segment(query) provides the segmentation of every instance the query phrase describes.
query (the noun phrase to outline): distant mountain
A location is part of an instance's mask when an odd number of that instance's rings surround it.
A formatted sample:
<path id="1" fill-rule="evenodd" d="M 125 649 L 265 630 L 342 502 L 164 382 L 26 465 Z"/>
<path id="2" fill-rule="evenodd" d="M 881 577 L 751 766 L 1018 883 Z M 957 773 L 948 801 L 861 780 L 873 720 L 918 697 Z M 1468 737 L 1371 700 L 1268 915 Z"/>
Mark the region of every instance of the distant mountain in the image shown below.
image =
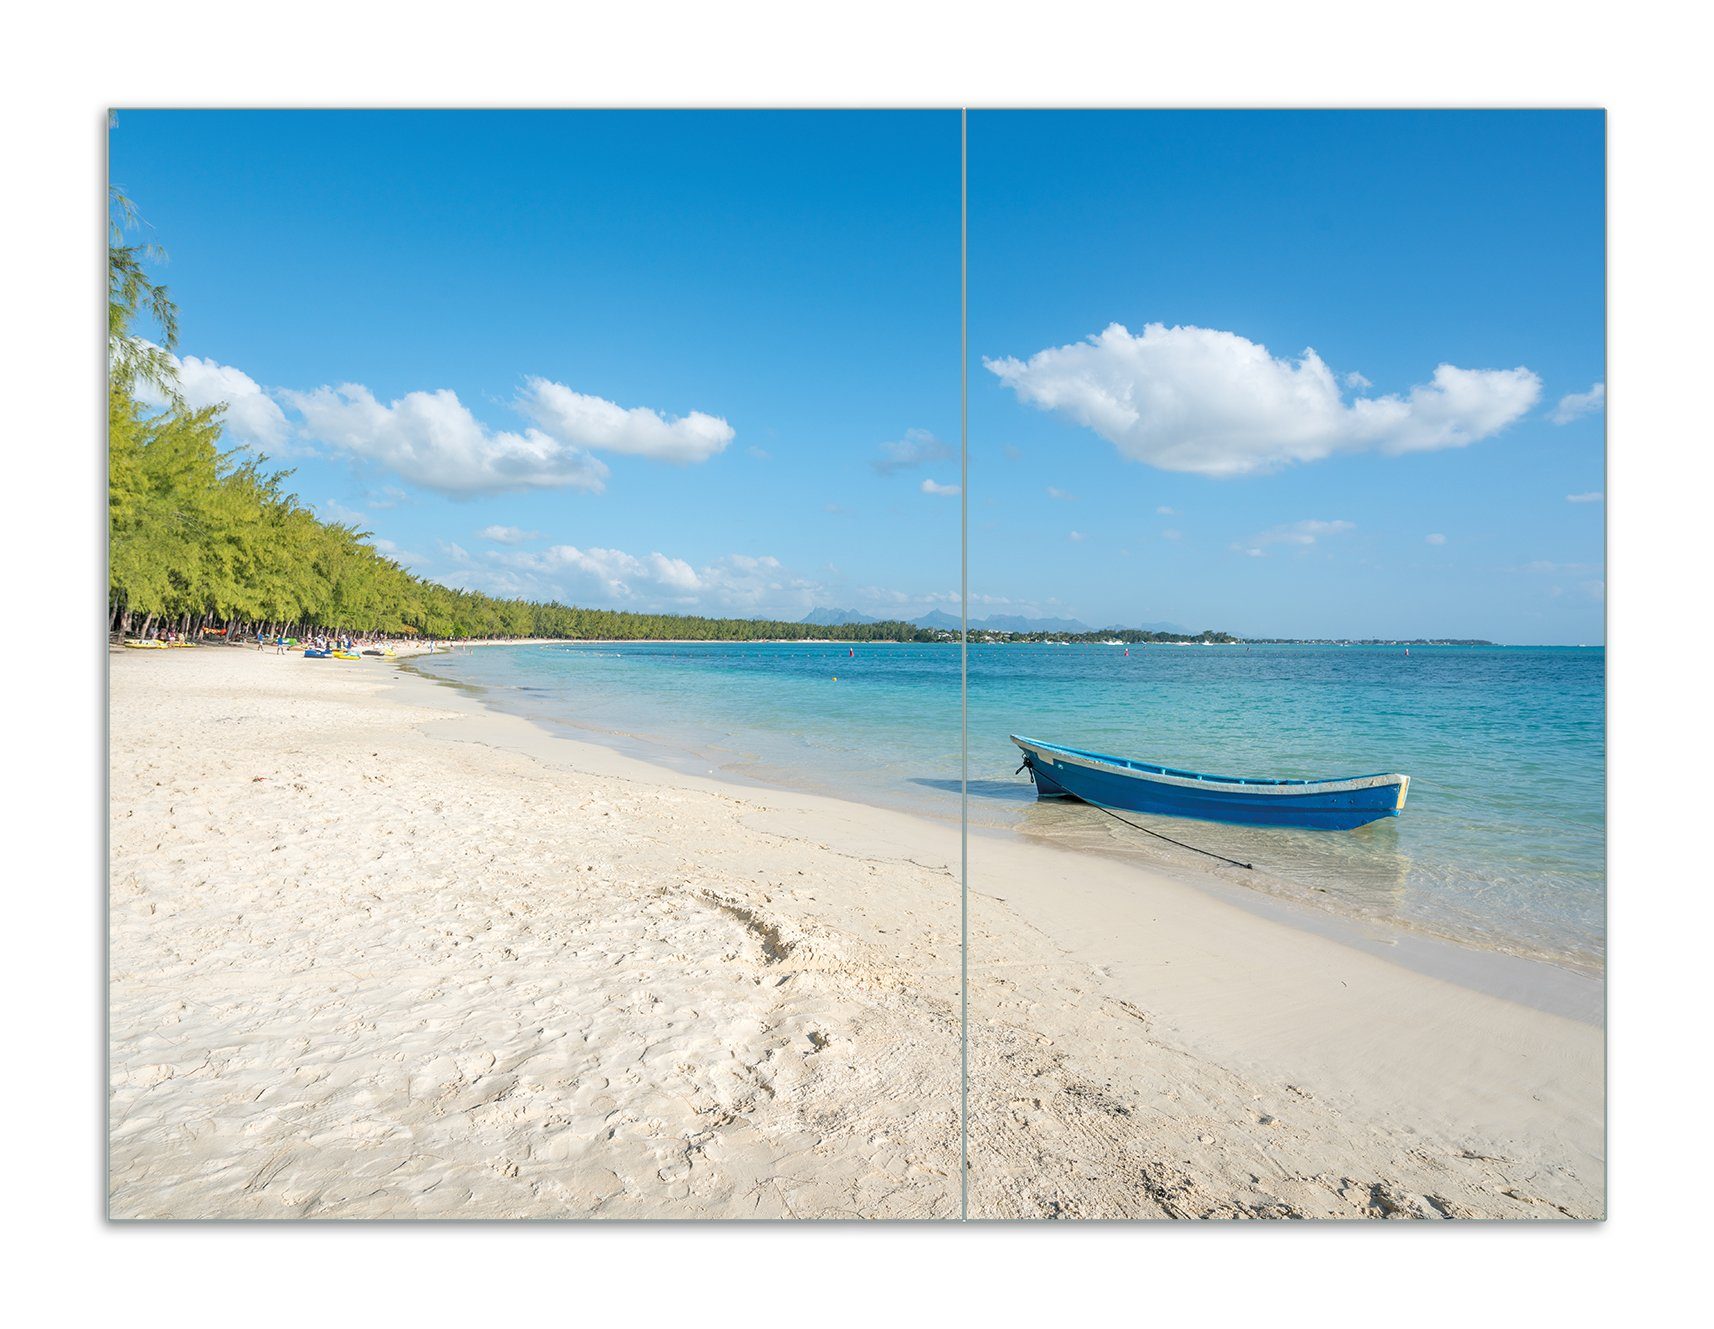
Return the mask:
<path id="1" fill-rule="evenodd" d="M 1092 630 L 1086 624 L 1074 619 L 1050 618 L 1033 618 L 1017 615 L 994 615 L 982 619 L 972 618 L 969 625 L 972 630 L 1020 633 L 1043 632 L 1084 633 Z M 936 609 L 911 621 L 918 627 L 946 630 L 957 630 L 963 625 L 958 617 Z"/>
<path id="2" fill-rule="evenodd" d="M 877 618 L 847 609 L 815 607 L 801 621 L 806 624 L 825 626 L 840 626 L 856 624 L 869 624 L 881 621 Z"/>

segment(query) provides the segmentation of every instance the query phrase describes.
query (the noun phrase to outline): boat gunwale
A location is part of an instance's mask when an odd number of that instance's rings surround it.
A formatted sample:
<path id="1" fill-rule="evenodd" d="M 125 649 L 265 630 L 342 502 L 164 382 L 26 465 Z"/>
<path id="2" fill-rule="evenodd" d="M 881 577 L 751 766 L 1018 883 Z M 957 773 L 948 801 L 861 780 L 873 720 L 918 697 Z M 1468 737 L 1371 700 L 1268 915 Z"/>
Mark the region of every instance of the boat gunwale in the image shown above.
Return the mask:
<path id="1" fill-rule="evenodd" d="M 1188 771 L 1047 743 L 1013 734 L 1010 740 L 1027 753 L 1039 751 L 1080 766 L 1110 771 L 1125 777 L 1189 788 L 1281 796 L 1305 796 L 1387 787 L 1408 787 L 1409 777 L 1399 773 L 1380 773 L 1360 776 L 1302 779 L 1221 776 Z"/>

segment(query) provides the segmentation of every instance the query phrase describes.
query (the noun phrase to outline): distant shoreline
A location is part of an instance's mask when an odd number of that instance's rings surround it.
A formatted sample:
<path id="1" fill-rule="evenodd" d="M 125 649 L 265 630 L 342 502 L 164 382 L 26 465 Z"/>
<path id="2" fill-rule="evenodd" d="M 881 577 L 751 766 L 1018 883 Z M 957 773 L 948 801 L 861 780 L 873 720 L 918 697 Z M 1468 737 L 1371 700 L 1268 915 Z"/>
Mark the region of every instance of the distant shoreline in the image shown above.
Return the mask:
<path id="1" fill-rule="evenodd" d="M 1606 643 L 1505 643 L 1479 639 L 1427 639 L 1241 638 L 1230 641 L 1164 641 L 1126 642 L 1121 639 L 1086 640 L 1081 638 L 997 636 L 971 634 L 971 645 L 1094 645 L 1191 646 L 1198 645 L 1237 646 L 1409 647 L 1508 649 L 1603 650 Z M 909 645 L 958 645 L 958 636 L 927 641 L 887 638 L 856 639 L 836 638 L 539 638 L 448 640 L 438 644 L 449 647 L 475 646 L 572 645 L 705 645 L 709 646 L 780 645 L 890 646 Z"/>

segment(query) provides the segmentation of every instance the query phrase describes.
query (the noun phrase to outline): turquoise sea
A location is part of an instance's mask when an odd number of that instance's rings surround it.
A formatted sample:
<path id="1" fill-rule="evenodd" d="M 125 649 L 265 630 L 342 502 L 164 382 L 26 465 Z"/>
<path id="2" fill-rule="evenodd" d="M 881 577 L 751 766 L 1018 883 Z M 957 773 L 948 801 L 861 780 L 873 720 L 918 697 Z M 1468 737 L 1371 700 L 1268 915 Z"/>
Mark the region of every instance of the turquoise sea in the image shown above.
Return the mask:
<path id="1" fill-rule="evenodd" d="M 1163 832 L 1255 864 L 1268 888 L 1326 908 L 1596 970 L 1604 960 L 1604 649 L 1594 648 L 1227 646 L 1005 645 L 970 647 L 970 809 L 975 826 L 1194 868 L 1199 860 L 1127 830 L 1085 805 L 1036 802 L 1009 733 L 1218 773 L 1302 777 L 1400 771 L 1413 777 L 1405 814 L 1347 834 L 1268 830 L 1154 819 Z M 489 703 L 560 731 L 701 774 L 814 791 L 954 820 L 959 816 L 959 651 L 956 645 L 615 643 L 471 648 L 420 662 L 421 671 L 479 690 Z"/>

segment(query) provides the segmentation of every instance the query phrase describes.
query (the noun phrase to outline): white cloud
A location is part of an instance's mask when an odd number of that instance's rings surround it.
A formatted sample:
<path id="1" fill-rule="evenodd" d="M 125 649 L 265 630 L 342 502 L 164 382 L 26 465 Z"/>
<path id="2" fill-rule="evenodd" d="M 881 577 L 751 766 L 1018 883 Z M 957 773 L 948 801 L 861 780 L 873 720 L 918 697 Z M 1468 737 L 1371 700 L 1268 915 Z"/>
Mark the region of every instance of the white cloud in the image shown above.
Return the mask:
<path id="1" fill-rule="evenodd" d="M 1587 392 L 1564 395 L 1549 413 L 1548 418 L 1554 424 L 1563 425 L 1583 416 L 1602 410 L 1605 396 L 1604 382 L 1595 382 Z"/>
<path id="2" fill-rule="evenodd" d="M 880 457 L 870 463 L 878 473 L 885 475 L 935 461 L 944 460 L 953 455 L 949 445 L 941 441 L 928 431 L 913 428 L 907 430 L 903 439 L 880 444 Z"/>
<path id="3" fill-rule="evenodd" d="M 1445 535 L 1440 533 L 1430 533 L 1425 538 L 1425 542 L 1430 545 L 1437 546 L 1442 546 L 1447 543 L 1447 539 Z"/>
<path id="4" fill-rule="evenodd" d="M 1576 504 L 1597 503 L 1604 501 L 1604 494 L 1601 490 L 1575 494 L 1568 494 L 1565 501 Z"/>
<path id="5" fill-rule="evenodd" d="M 315 505 L 317 515 L 326 521 L 356 527 L 362 527 L 367 521 L 366 515 L 345 505 L 334 499 L 329 499 Z"/>
<path id="6" fill-rule="evenodd" d="M 1359 372 L 1351 371 L 1343 375 L 1342 381 L 1346 387 L 1355 390 L 1365 390 L 1373 386 L 1371 381 Z"/>
<path id="7" fill-rule="evenodd" d="M 984 360 L 984 365 L 1024 401 L 1065 415 L 1110 440 L 1125 456 L 1168 470 L 1227 477 L 1354 452 L 1402 453 L 1464 446 L 1496 433 L 1524 415 L 1540 397 L 1540 379 L 1528 369 L 1472 370 L 1441 363 L 1430 382 L 1413 387 L 1408 394 L 1345 399 L 1334 374 L 1311 348 L 1295 361 L 1276 358 L 1263 346 L 1233 333 L 1190 326 L 1147 325 L 1139 337 L 1116 323 L 1084 342 L 1042 350 L 1025 361 L 1010 357 Z"/>
<path id="8" fill-rule="evenodd" d="M 925 494 L 937 496 L 957 496 L 960 492 L 960 486 L 955 484 L 942 484 L 930 479 L 924 479 L 921 484 L 920 491 Z"/>
<path id="9" fill-rule="evenodd" d="M 1176 529 L 1168 529 L 1161 532 L 1161 538 L 1165 540 L 1177 541 L 1182 539 L 1182 532 Z"/>
<path id="10" fill-rule="evenodd" d="M 573 580 L 588 580 L 613 599 L 623 600 L 650 593 L 680 596 L 700 590 L 701 581 L 695 569 L 686 561 L 655 552 L 640 558 L 619 550 L 596 547 L 586 549 L 560 544 L 519 563 L 523 566 L 542 572 L 569 574 Z"/>
<path id="11" fill-rule="evenodd" d="M 767 450 L 757 446 L 751 446 L 746 449 L 748 455 L 755 460 L 763 461 L 770 460 L 773 454 Z"/>
<path id="12" fill-rule="evenodd" d="M 294 439 L 324 444 L 332 450 L 385 467 L 407 482 L 455 495 L 539 488 L 574 488 L 600 492 L 610 471 L 592 452 L 604 451 L 684 463 L 704 461 L 723 450 L 735 434 L 726 421 L 697 410 L 672 420 L 649 408 L 626 408 L 540 377 L 528 378 L 513 405 L 534 423 L 520 432 L 494 429 L 478 420 L 451 390 L 415 391 L 384 405 L 364 385 L 348 383 L 305 391 L 265 389 L 240 369 L 194 356 L 172 357 L 185 402 L 194 409 L 225 406 L 225 435 L 232 443 L 258 450 L 289 452 Z M 138 395 L 147 406 L 165 406 L 163 395 L 143 384 Z M 390 506 L 407 496 L 394 488 L 389 501 L 374 506 Z"/>
<path id="13" fill-rule="evenodd" d="M 562 384 L 539 377 L 529 377 L 516 402 L 517 409 L 550 436 L 566 447 L 648 457 L 681 464 L 705 461 L 723 450 L 734 437 L 734 429 L 723 419 L 696 410 L 671 421 L 648 407 L 625 408 L 605 399 L 577 392 Z"/>
<path id="14" fill-rule="evenodd" d="M 1053 486 L 1048 486 L 1045 491 L 1048 497 L 1055 500 L 1064 501 L 1075 501 L 1077 496 Z"/>
<path id="15" fill-rule="evenodd" d="M 1068 533 L 1068 541 L 1075 543 L 1080 543 L 1085 541 L 1086 537 L 1081 531 L 1073 530 Z"/>
<path id="16" fill-rule="evenodd" d="M 1162 505 L 1155 509 L 1156 515 L 1171 516 L 1177 515 L 1176 511 L 1173 507 L 1166 505 Z"/>
<path id="17" fill-rule="evenodd" d="M 370 543 L 379 552 L 386 557 L 403 566 L 408 567 L 428 561 L 419 554 L 400 546 L 393 541 L 379 537 L 371 537 Z"/>
<path id="18" fill-rule="evenodd" d="M 389 469 L 409 482 L 452 495 L 564 487 L 600 492 L 609 473 L 605 464 L 581 448 L 532 427 L 521 433 L 493 430 L 476 419 L 450 389 L 412 392 L 386 405 L 360 384 L 345 384 L 306 392 L 283 391 L 281 397 L 301 415 L 303 433 L 334 448 Z"/>
<path id="19" fill-rule="evenodd" d="M 240 369 L 196 356 L 177 357 L 167 356 L 176 370 L 181 395 L 189 408 L 199 410 L 213 406 L 225 407 L 223 434 L 232 444 L 255 450 L 287 451 L 291 428 L 278 403 L 253 379 Z M 138 383 L 137 398 L 156 410 L 166 405 L 166 398 L 150 384 Z"/>
<path id="20" fill-rule="evenodd" d="M 556 599 L 569 603 L 673 612 L 797 617 L 827 595 L 827 588 L 815 581 L 794 576 L 774 556 L 734 553 L 702 566 L 658 551 L 642 555 L 611 548 L 558 545 L 540 551 L 490 550 L 481 564 L 467 560 L 447 582 L 504 594 Z"/>
<path id="21" fill-rule="evenodd" d="M 1309 547 L 1323 537 L 1343 534 L 1355 529 L 1355 524 L 1346 520 L 1316 520 L 1312 519 L 1276 526 L 1235 544 L 1231 548 L 1252 557 L 1264 557 L 1268 546 L 1282 544 L 1299 547 Z"/>
<path id="22" fill-rule="evenodd" d="M 897 589 L 870 585 L 858 588 L 856 595 L 861 604 L 880 607 L 879 616 L 892 616 L 911 617 L 909 613 L 899 614 L 901 610 L 959 603 L 960 597 L 957 591 L 941 592 L 908 592 Z M 972 595 L 973 601 L 979 597 Z"/>
<path id="23" fill-rule="evenodd" d="M 478 532 L 478 538 L 505 545 L 516 545 L 526 543 L 540 538 L 540 532 L 524 530 L 515 526 L 497 525 L 489 525 Z"/>

